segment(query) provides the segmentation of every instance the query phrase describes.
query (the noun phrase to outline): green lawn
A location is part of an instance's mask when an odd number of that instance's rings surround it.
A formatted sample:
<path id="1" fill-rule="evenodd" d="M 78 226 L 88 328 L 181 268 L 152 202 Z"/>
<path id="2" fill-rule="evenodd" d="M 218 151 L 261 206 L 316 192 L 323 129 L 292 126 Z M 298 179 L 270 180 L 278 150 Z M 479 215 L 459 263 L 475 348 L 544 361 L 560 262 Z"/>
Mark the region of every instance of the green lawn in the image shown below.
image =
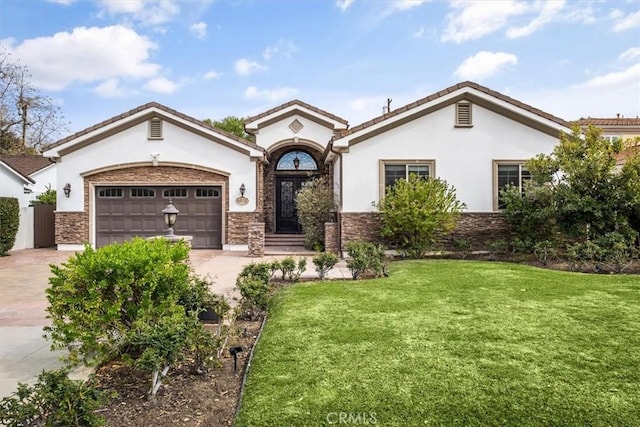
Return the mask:
<path id="1" fill-rule="evenodd" d="M 640 424 L 640 277 L 591 275 L 550 271 L 512 264 L 465 261 L 434 260 L 392 263 L 389 278 L 376 280 L 302 283 L 284 289 L 275 297 L 270 315 L 254 357 L 237 426 L 368 425 L 395 426 L 428 425 L 461 426 L 514 425 L 577 425 L 628 426 Z"/>

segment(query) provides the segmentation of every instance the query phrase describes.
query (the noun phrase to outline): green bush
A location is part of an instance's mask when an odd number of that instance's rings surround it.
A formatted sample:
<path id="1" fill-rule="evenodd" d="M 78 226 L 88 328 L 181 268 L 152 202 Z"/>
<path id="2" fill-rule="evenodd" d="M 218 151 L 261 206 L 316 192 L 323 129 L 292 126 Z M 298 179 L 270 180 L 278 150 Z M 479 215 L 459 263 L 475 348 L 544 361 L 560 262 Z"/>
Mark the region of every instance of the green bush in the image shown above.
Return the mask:
<path id="1" fill-rule="evenodd" d="M 490 259 L 495 259 L 496 256 L 502 254 L 506 254 L 507 250 L 508 250 L 509 244 L 505 239 L 498 239 L 494 240 L 485 242 L 489 252 Z"/>
<path id="2" fill-rule="evenodd" d="M 39 425 L 54 426 L 101 426 L 105 424 L 104 418 L 93 412 L 107 401 L 107 395 L 97 389 L 92 379 L 85 381 L 68 379 L 68 369 L 63 369 L 54 371 L 43 371 L 38 377 L 37 383 L 31 386 L 19 382 L 17 391 L 11 396 L 3 398 L 0 402 L 0 424 L 10 427 L 15 427 Z"/>
<path id="3" fill-rule="evenodd" d="M 353 241 L 347 244 L 345 248 L 349 257 L 346 264 L 351 271 L 353 280 L 357 280 L 360 276 L 368 275 L 376 277 L 386 276 L 385 253 L 385 247 L 371 242 Z"/>
<path id="4" fill-rule="evenodd" d="M 331 221 L 331 212 L 336 208 L 336 203 L 332 188 L 329 181 L 326 177 L 317 177 L 306 182 L 304 187 L 297 192 L 296 197 L 296 206 L 298 218 L 305 236 L 305 248 L 312 250 L 316 250 L 319 248 L 324 248 L 324 223 Z"/>
<path id="5" fill-rule="evenodd" d="M 338 257 L 334 254 L 330 252 L 325 252 L 313 257 L 312 261 L 315 267 L 315 271 L 317 272 L 320 279 L 323 281 L 327 274 L 335 265 L 338 261 Z"/>
<path id="6" fill-rule="evenodd" d="M 472 252 L 472 248 L 471 244 L 468 240 L 464 239 L 453 239 L 452 244 L 457 256 L 461 259 L 466 259 L 468 255 Z"/>
<path id="7" fill-rule="evenodd" d="M 378 205 L 382 218 L 381 236 L 399 243 L 401 251 L 410 258 L 423 258 L 428 251 L 434 249 L 438 239 L 455 227 L 460 213 L 466 206 L 457 200 L 455 189 L 444 181 L 439 179 L 425 179 L 413 174 L 407 179 L 400 179 L 391 187 L 387 189 L 384 199 Z"/>
<path id="8" fill-rule="evenodd" d="M 263 262 L 259 263 L 251 263 L 244 266 L 238 277 L 239 278 L 252 278 L 257 279 L 264 283 L 265 285 L 268 284 L 273 274 L 280 268 L 278 264 L 274 263 Z M 273 269 L 277 267 L 276 271 Z"/>
<path id="9" fill-rule="evenodd" d="M 7 197 L 0 197 L 0 256 L 6 256 L 13 247 L 15 243 L 15 239 L 19 228 L 19 204 L 17 198 Z"/>
<path id="10" fill-rule="evenodd" d="M 599 260 L 604 263 L 609 270 L 617 273 L 621 273 L 632 263 L 634 259 L 638 257 L 638 249 L 633 245 L 634 235 L 625 235 L 619 232 L 611 232 L 604 234 L 594 242 L 600 247 L 601 251 Z"/>
<path id="11" fill-rule="evenodd" d="M 57 201 L 57 194 L 56 190 L 52 189 L 50 184 L 46 186 L 46 191 L 36 196 L 36 202 L 42 204 L 47 204 L 56 205 Z"/>
<path id="12" fill-rule="evenodd" d="M 533 248 L 533 252 L 537 258 L 543 265 L 547 265 L 550 259 L 558 257 L 558 250 L 555 243 L 549 240 L 545 240 L 536 243 Z"/>

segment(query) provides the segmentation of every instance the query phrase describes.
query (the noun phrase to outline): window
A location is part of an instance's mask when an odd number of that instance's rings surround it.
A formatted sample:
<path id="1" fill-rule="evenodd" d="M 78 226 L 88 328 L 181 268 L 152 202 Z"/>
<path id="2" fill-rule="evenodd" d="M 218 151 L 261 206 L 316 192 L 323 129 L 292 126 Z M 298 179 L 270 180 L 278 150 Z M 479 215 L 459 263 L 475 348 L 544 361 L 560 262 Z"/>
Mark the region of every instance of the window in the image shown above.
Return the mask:
<path id="1" fill-rule="evenodd" d="M 188 197 L 188 192 L 186 188 L 173 188 L 169 189 L 165 189 L 163 192 L 163 198 L 184 198 Z"/>
<path id="2" fill-rule="evenodd" d="M 510 185 L 518 187 L 523 194 L 524 190 L 524 183 L 531 178 L 531 173 L 524 167 L 524 161 L 507 161 L 503 162 L 495 162 L 495 181 L 496 183 L 494 199 L 494 209 L 504 209 L 504 203 L 500 194 L 501 190 L 506 188 Z"/>
<path id="3" fill-rule="evenodd" d="M 278 161 L 276 166 L 276 170 L 305 170 L 314 171 L 318 169 L 315 161 L 313 157 L 309 154 L 303 151 L 289 151 L 280 157 Z"/>
<path id="4" fill-rule="evenodd" d="M 98 197 L 101 198 L 122 198 L 123 196 L 123 189 L 121 188 L 103 188 L 98 191 Z"/>
<path id="5" fill-rule="evenodd" d="M 455 127 L 473 127 L 472 116 L 472 104 L 468 102 L 459 102 L 456 104 L 456 108 Z"/>
<path id="6" fill-rule="evenodd" d="M 401 160 L 381 160 L 381 197 L 383 196 L 387 188 L 393 186 L 398 179 L 406 179 L 412 174 L 416 174 L 417 176 L 426 178 L 434 176 L 434 160 L 417 160 L 413 161 Z"/>
<path id="7" fill-rule="evenodd" d="M 616 142 L 620 140 L 621 138 L 620 136 L 608 135 L 607 136 L 603 136 L 603 140 L 604 139 L 610 142 Z"/>
<path id="8" fill-rule="evenodd" d="M 130 195 L 131 193 L 131 198 L 154 198 L 155 196 L 155 191 L 151 189 L 145 188 L 131 188 Z"/>
<path id="9" fill-rule="evenodd" d="M 148 139 L 153 140 L 163 139 L 162 132 L 162 120 L 158 118 L 152 118 L 149 122 L 149 132 Z"/>
<path id="10" fill-rule="evenodd" d="M 198 198 L 218 198 L 220 197 L 220 193 L 218 189 L 208 188 L 196 188 L 196 192 L 195 197 Z"/>

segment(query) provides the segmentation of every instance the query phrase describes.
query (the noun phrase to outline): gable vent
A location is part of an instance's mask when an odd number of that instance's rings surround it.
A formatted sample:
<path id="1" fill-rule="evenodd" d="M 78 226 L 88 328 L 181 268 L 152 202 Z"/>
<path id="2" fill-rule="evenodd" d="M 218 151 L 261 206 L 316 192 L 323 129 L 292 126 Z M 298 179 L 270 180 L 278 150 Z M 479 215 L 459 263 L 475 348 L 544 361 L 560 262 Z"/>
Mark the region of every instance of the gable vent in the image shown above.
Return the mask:
<path id="1" fill-rule="evenodd" d="M 473 125 L 472 120 L 472 113 L 471 104 L 467 102 L 460 102 L 456 104 L 456 126 L 463 127 L 469 127 Z"/>
<path id="2" fill-rule="evenodd" d="M 154 118 L 149 121 L 149 139 L 162 139 L 162 120 L 158 118 Z"/>

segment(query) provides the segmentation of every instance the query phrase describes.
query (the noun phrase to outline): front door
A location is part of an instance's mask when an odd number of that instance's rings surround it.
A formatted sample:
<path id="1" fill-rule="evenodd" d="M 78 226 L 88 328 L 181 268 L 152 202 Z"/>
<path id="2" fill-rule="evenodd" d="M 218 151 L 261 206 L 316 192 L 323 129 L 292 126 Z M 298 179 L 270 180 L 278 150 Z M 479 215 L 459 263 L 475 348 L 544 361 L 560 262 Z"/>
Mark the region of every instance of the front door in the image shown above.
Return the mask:
<path id="1" fill-rule="evenodd" d="M 304 177 L 276 177 L 276 233 L 302 233 L 302 228 L 298 221 L 297 210 L 295 204 L 295 197 L 297 192 L 308 178 Z"/>

